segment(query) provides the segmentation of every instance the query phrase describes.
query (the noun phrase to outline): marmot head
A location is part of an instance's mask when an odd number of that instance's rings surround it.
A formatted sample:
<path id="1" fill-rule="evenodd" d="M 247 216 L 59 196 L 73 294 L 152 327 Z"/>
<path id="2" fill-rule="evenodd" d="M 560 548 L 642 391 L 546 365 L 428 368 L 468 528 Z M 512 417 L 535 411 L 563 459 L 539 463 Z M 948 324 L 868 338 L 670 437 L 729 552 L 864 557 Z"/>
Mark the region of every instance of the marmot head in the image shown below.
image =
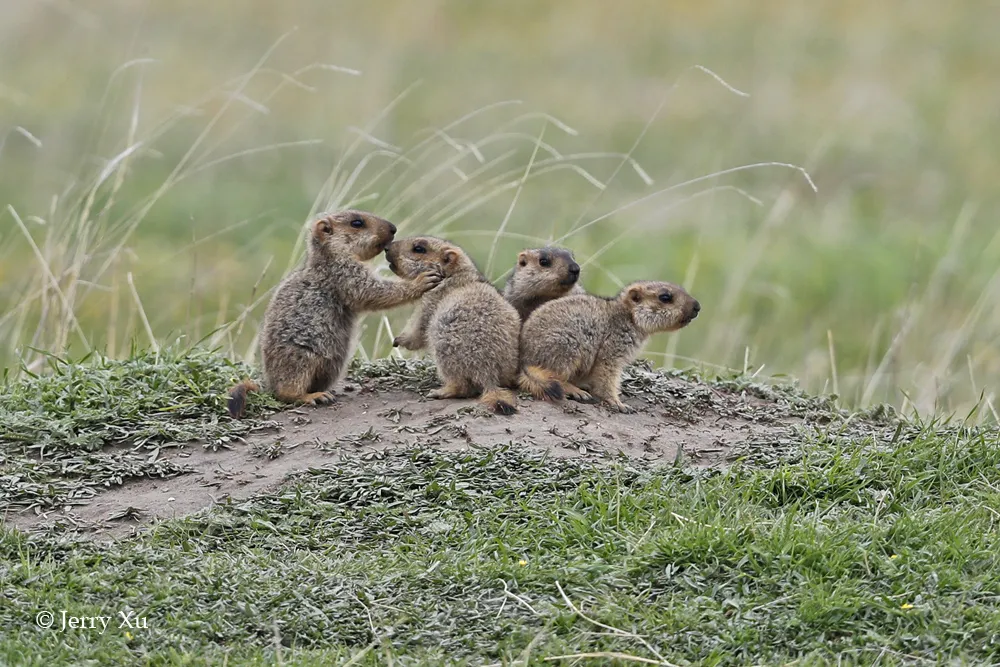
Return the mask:
<path id="1" fill-rule="evenodd" d="M 470 269 L 478 271 L 472 261 L 460 247 L 446 240 L 433 237 L 409 237 L 394 241 L 385 250 L 386 257 L 392 272 L 404 279 L 412 279 L 427 271 L 436 270 L 445 278 Z"/>
<path id="2" fill-rule="evenodd" d="M 628 285 L 621 292 L 619 296 L 639 330 L 648 335 L 659 332 L 675 331 L 689 324 L 698 314 L 701 308 L 699 302 L 678 285 L 667 282 L 639 281 Z"/>
<path id="3" fill-rule="evenodd" d="M 510 289 L 520 294 L 529 294 L 534 297 L 554 299 L 566 295 L 574 286 L 580 277 L 580 267 L 569 250 L 555 247 L 544 247 L 535 249 L 528 249 L 521 252 L 507 284 Z"/>
<path id="4" fill-rule="evenodd" d="M 347 252 L 362 261 L 370 260 L 384 250 L 393 240 L 397 228 L 391 222 L 367 212 L 355 210 L 346 210 L 325 215 L 314 222 L 312 230 L 310 248 L 312 253 Z"/>

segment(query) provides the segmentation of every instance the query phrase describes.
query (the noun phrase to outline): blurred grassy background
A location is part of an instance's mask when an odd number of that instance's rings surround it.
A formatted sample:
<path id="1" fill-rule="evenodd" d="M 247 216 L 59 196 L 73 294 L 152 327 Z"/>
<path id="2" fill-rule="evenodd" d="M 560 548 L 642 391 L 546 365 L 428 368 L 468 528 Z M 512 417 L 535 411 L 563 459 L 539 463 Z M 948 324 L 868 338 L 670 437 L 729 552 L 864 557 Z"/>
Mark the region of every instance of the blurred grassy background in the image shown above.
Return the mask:
<path id="1" fill-rule="evenodd" d="M 81 2 L 27 1 L 0 5 L 0 365 L 39 364 L 36 348 L 79 356 L 94 347 L 121 356 L 132 344 L 207 339 L 235 356 L 253 359 L 253 340 L 270 290 L 298 257 L 301 225 L 315 212 L 354 204 L 390 217 L 407 233 L 434 232 L 466 245 L 490 276 L 500 278 L 519 248 L 561 238 L 585 262 L 584 284 L 604 294 L 635 278 L 683 281 L 705 306 L 691 329 L 651 340 L 646 356 L 661 364 L 719 366 L 795 376 L 811 390 L 837 390 L 848 405 L 887 400 L 903 408 L 967 410 L 986 392 L 982 414 L 990 416 L 1000 367 L 1000 241 L 996 221 L 1000 157 L 999 6 L 995 3 L 709 1 L 700 3 L 401 0 L 378 2 Z M 361 354 L 389 354 L 387 327 L 401 327 L 408 310 L 367 317 Z M 818 192 L 794 169 L 762 166 L 665 191 L 676 184 L 734 167 L 770 160 L 801 165 L 813 176 Z M 737 95 L 694 65 L 707 67 L 750 97 Z"/>

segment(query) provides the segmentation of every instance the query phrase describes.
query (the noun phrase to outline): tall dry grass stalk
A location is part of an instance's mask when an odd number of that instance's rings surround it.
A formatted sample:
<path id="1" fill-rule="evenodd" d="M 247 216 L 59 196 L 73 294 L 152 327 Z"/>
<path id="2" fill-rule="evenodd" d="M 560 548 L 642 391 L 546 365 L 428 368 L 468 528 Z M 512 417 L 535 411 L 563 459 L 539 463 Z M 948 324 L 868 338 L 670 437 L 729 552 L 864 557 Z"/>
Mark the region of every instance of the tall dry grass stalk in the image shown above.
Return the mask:
<path id="1" fill-rule="evenodd" d="M 735 196 L 765 210 L 764 218 L 726 274 L 701 336 L 695 358 L 678 355 L 679 342 L 687 333 L 669 338 L 647 355 L 666 365 L 694 363 L 706 369 L 725 368 L 714 361 L 743 357 L 744 372 L 760 374 L 769 364 L 754 357 L 739 306 L 753 277 L 798 201 L 792 185 L 770 198 L 724 179 L 755 170 L 790 170 L 814 193 L 817 188 L 806 168 L 775 160 L 738 165 L 660 186 L 635 155 L 650 127 L 677 93 L 681 79 L 669 87 L 627 151 L 562 152 L 553 137 L 578 137 L 579 132 L 555 115 L 526 109 L 518 99 L 503 101 L 473 109 L 440 127 L 430 127 L 404 142 L 387 140 L 379 130 L 419 84 L 402 91 L 364 126 L 343 129 L 352 138 L 333 163 L 302 221 L 303 227 L 321 211 L 367 206 L 397 222 L 400 231 L 484 240 L 483 267 L 492 280 L 501 281 L 506 275 L 504 244 L 537 245 L 550 243 L 575 247 L 581 266 L 619 287 L 624 281 L 601 261 L 638 231 L 653 225 L 685 225 L 676 217 L 686 207 L 715 196 Z M 251 69 L 153 123 L 143 123 L 144 60 L 128 61 L 114 72 L 107 89 L 127 83 L 131 90 L 128 119 L 114 154 L 97 167 L 84 167 L 66 188 L 53 196 L 46 216 L 24 216 L 12 205 L 5 206 L 16 233 L 30 251 L 36 271 L 1 293 L 8 308 L 0 318 L 0 344 L 7 359 L 17 359 L 30 372 L 41 372 L 47 354 L 126 354 L 137 341 L 154 349 L 177 338 L 223 349 L 228 355 L 255 362 L 256 338 L 244 334 L 254 331 L 274 284 L 301 261 L 304 235 L 300 234 L 285 260 L 268 257 L 246 294 L 220 285 L 215 313 L 202 313 L 194 296 L 200 247 L 211 239 L 237 232 L 249 221 L 236 222 L 168 254 L 166 262 L 192 266 L 191 294 L 187 296 L 186 321 L 172 324 L 168 339 L 157 322 L 157 308 L 146 301 L 156 287 L 143 285 L 145 258 L 135 255 L 134 244 L 149 213 L 180 184 L 236 162 L 267 153 L 320 146 L 320 139 L 281 141 L 225 153 L 226 143 L 287 90 L 316 91 L 303 77 L 317 69 L 345 76 L 362 76 L 360 71 L 319 63 L 279 75 L 275 84 L 270 60 L 285 36 L 270 47 Z M 932 325 L 934 311 L 946 297 L 941 294 L 944 277 L 959 260 L 960 248 L 975 210 L 966 210 L 957 218 L 948 250 L 921 294 L 914 296 L 885 350 L 876 342 L 881 332 L 873 332 L 872 362 L 861 378 L 837 370 L 836 336 L 828 330 L 823 353 L 829 360 L 826 379 L 836 392 L 843 386 L 861 387 L 855 403 L 864 406 L 887 392 L 894 362 L 913 331 Z M 975 306 L 954 330 L 943 333 L 938 352 L 911 378 L 921 389 L 902 407 L 925 412 L 940 406 L 937 397 L 965 379 L 976 388 L 975 360 L 964 354 L 971 339 L 997 325 L 983 320 L 1000 297 L 1000 271 L 994 274 Z M 580 202 L 578 216 L 563 226 L 556 220 L 528 227 L 512 225 L 532 186 L 572 178 L 591 195 Z M 135 198 L 130 181 L 141 168 L 139 161 L 160 154 L 156 145 L 178 123 L 204 119 L 192 143 L 150 193 Z M 385 314 L 367 318 L 373 330 L 357 351 L 364 358 L 391 353 L 392 319 Z M 637 198 L 611 195 L 617 180 L 627 174 L 648 190 Z M 701 250 L 694 248 L 681 277 L 690 288 L 701 277 Z M 705 75 L 738 98 L 748 95 L 700 65 L 683 73 Z M 502 218 L 489 218 L 480 227 L 459 224 L 499 204 Z M 82 314 L 92 308 L 108 314 L 99 329 L 84 327 Z M 983 417 L 995 416 L 995 393 L 991 387 L 982 387 Z M 23 128 L 16 134 L 42 150 L 47 148 Z M 470 128 L 494 118 L 492 130 L 478 133 Z M 204 316 L 215 316 L 211 331 L 202 331 Z M 104 339 L 103 349 L 95 349 L 95 337 Z M 961 360 L 962 379 L 952 371 Z"/>

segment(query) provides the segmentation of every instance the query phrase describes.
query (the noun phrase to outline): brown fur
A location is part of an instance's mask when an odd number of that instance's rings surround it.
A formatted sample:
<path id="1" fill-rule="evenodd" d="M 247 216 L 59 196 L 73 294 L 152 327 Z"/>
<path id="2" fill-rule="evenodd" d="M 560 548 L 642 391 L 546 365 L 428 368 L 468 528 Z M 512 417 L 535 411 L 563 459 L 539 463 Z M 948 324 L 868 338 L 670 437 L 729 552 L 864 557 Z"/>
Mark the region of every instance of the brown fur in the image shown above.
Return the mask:
<path id="1" fill-rule="evenodd" d="M 427 271 L 437 270 L 442 277 L 441 285 L 424 296 L 403 332 L 395 338 L 393 344 L 410 350 L 429 349 L 434 357 L 443 386 L 427 395 L 432 398 L 462 398 L 478 396 L 480 402 L 498 414 L 510 415 L 516 411 L 516 394 L 509 389 L 517 382 L 519 317 L 516 311 L 486 279 L 462 249 L 446 240 L 430 237 L 417 237 L 395 240 L 386 252 L 391 268 L 397 275 L 408 279 Z"/>
<path id="2" fill-rule="evenodd" d="M 554 373 L 538 366 L 527 366 L 522 370 L 519 382 L 521 388 L 536 397 L 556 401 L 562 400 L 565 396 L 562 383 Z"/>
<path id="3" fill-rule="evenodd" d="M 234 418 L 238 418 L 244 416 L 248 393 L 259 391 L 259 385 L 251 380 L 247 379 L 232 387 L 229 392 L 228 407 L 229 414 Z"/>
<path id="4" fill-rule="evenodd" d="M 520 253 L 516 264 L 505 286 L 504 298 L 516 308 L 523 321 L 537 308 L 543 304 L 571 293 L 584 293 L 583 289 L 578 283 L 580 267 L 569 250 L 553 247 L 526 249 Z"/>
<path id="5" fill-rule="evenodd" d="M 541 399 L 558 400 L 561 396 L 583 402 L 602 401 L 623 412 L 633 411 L 619 397 L 622 369 L 635 358 L 650 335 L 657 332 L 674 331 L 688 325 L 700 312 L 700 304 L 678 285 L 664 282 L 636 282 L 625 287 L 616 297 L 608 299 L 587 294 L 567 296 L 542 305 L 530 315 L 523 325 L 520 340 L 520 387 Z"/>
<path id="6" fill-rule="evenodd" d="M 432 271 L 421 273 L 409 281 L 381 280 L 363 263 L 375 257 L 392 242 L 397 228 L 388 221 L 364 211 L 346 210 L 321 217 L 312 224 L 307 255 L 303 266 L 290 273 L 278 287 L 266 311 L 260 339 L 264 386 L 279 400 L 291 403 L 323 404 L 333 402 L 332 388 L 342 377 L 354 350 L 357 316 L 362 312 L 388 309 L 414 301 L 437 284 L 439 277 Z M 242 415 L 248 391 L 256 390 L 254 383 L 242 382 L 232 389 L 228 409 L 234 418 Z"/>

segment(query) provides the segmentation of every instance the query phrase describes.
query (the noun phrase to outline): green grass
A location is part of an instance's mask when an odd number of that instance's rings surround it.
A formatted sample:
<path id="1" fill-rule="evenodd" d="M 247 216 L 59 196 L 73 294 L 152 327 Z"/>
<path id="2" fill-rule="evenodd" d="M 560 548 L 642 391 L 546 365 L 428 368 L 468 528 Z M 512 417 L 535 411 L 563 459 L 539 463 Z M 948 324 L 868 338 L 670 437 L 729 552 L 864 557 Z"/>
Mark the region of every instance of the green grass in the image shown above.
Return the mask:
<path id="1" fill-rule="evenodd" d="M 461 455 L 418 450 L 385 457 L 353 458 L 307 473 L 281 492 L 158 526 L 152 533 L 107 545 L 76 541 L 64 526 L 31 536 L 0 526 L 0 664 L 439 664 L 443 662 L 560 664 L 576 653 L 685 664 L 1000 663 L 1000 576 L 995 535 L 1000 482 L 996 387 L 1000 372 L 1000 241 L 995 224 L 1000 174 L 997 8 L 986 1 L 899 7 L 891 3 L 507 3 L 494 5 L 402 0 L 363 4 L 246 1 L 75 7 L 6 3 L 0 10 L 0 237 L 0 365 L 8 368 L 0 401 L 0 512 L 83 503 L 104 485 L 183 472 L 156 450 L 192 437 L 223 448 L 277 407 L 254 394 L 249 422 L 222 420 L 225 387 L 253 369 L 255 337 L 270 291 L 301 254 L 301 225 L 319 210 L 358 204 L 391 218 L 404 232 L 453 237 L 498 281 L 519 249 L 558 238 L 582 260 L 585 287 L 604 294 L 635 278 L 682 282 L 705 306 L 693 328 L 652 340 L 645 357 L 666 369 L 696 365 L 706 392 L 745 392 L 825 423 L 793 442 L 755 444 L 725 473 L 543 461 L 513 446 Z M 432 377 L 427 364 L 386 358 L 404 310 L 366 317 L 355 373 L 384 387 L 425 387 Z M 38 611 L 82 615 L 138 612 L 148 628 L 61 633 L 35 627 Z M 662 397 L 670 385 L 640 368 L 626 377 L 626 392 Z M 733 167 L 773 161 L 803 166 L 819 192 L 795 169 L 770 165 L 696 180 Z M 821 398 L 762 379 L 784 373 Z M 702 65 L 750 97 L 740 96 L 694 65 Z"/>
<path id="2" fill-rule="evenodd" d="M 922 658 L 994 661 L 1000 648 L 1000 581 L 994 539 L 998 453 L 996 438 L 940 438 L 927 433 L 894 452 L 873 452 L 856 445 L 840 452 L 830 443 L 806 446 L 803 461 L 764 471 L 739 467 L 725 474 L 701 476 L 620 468 L 600 471 L 564 462 L 541 461 L 511 448 L 460 456 L 423 451 L 367 461 L 351 460 L 311 474 L 282 493 L 185 521 L 169 522 L 147 537 L 104 548 L 5 534 L 2 548 L 12 564 L 4 580 L 7 660 L 30 654 L 42 661 L 151 659 L 177 665 L 185 652 L 212 664 L 228 653 L 235 662 L 284 648 L 286 662 L 307 664 L 376 645 L 372 657 L 496 660 L 518 656 L 536 637 L 534 656 L 610 651 L 713 664 L 773 663 L 805 656 L 831 661 L 839 654 L 863 664 L 881 655 L 889 664 Z M 148 617 L 149 630 L 104 634 L 44 632 L 32 626 L 32 615 L 45 608 L 80 615 L 113 614 L 126 607 Z M 562 600 L 559 587 L 592 619 L 622 631 L 606 636 Z M 644 634 L 650 647 L 623 633 Z M 173 659 L 157 648 L 175 646 Z"/>
<path id="3" fill-rule="evenodd" d="M 99 357 L 75 363 L 49 356 L 51 367 L 45 375 L 32 375 L 6 385 L 0 399 L 0 511 L 29 508 L 45 509 L 89 500 L 100 488 L 137 478 L 173 476 L 183 471 L 182 464 L 157 458 L 160 448 L 201 438 L 211 448 L 222 447 L 250 431 L 253 421 L 234 421 L 225 416 L 226 391 L 236 380 L 248 375 L 250 369 L 200 349 L 188 351 L 170 348 L 157 353 L 139 351 L 122 361 Z M 266 395 L 252 395 L 249 406 L 251 417 L 278 406 Z"/>
<path id="4" fill-rule="evenodd" d="M 696 471 L 621 460 L 609 466 L 541 457 L 514 444 L 451 454 L 420 447 L 387 455 L 352 456 L 303 473 L 277 493 L 214 508 L 193 517 L 159 523 L 150 533 L 106 544 L 82 541 L 60 528 L 31 535 L 0 527 L 1 662 L 19 664 L 346 664 L 515 664 L 580 653 L 622 654 L 617 664 L 634 664 L 635 657 L 678 664 L 843 663 L 996 662 L 1000 657 L 1000 562 L 995 541 L 1000 485 L 1000 433 L 950 422 L 915 423 L 882 410 L 868 414 L 845 413 L 788 385 L 768 386 L 740 377 L 711 380 L 711 390 L 744 392 L 786 404 L 824 426 L 803 430 L 801 441 L 748 453 L 726 471 Z M 215 354 L 169 352 L 118 362 L 95 360 L 10 385 L 0 409 L 5 425 L 25 414 L 63 414 L 69 388 L 102 383 L 117 396 L 128 386 L 158 405 L 164 399 L 184 410 L 172 416 L 172 431 L 150 432 L 157 410 L 128 404 L 101 414 L 101 428 L 81 424 L 72 443 L 62 424 L 23 424 L 0 435 L 5 481 L 50 433 L 45 457 L 80 456 L 99 442 L 154 447 L 184 432 L 222 438 L 233 432 L 219 425 L 220 388 L 243 371 Z M 425 365 L 382 362 L 354 367 L 354 375 L 385 386 L 423 386 Z M 34 623 L 39 611 L 115 618 L 107 630 L 41 630 Z M 671 387 L 664 376 L 638 369 L 625 382 L 627 393 L 655 395 Z M 146 618 L 146 628 L 117 628 L 119 610 Z M 264 419 L 271 408 L 258 396 L 248 426 Z M 75 419 L 95 409 L 82 401 L 68 408 Z"/>

